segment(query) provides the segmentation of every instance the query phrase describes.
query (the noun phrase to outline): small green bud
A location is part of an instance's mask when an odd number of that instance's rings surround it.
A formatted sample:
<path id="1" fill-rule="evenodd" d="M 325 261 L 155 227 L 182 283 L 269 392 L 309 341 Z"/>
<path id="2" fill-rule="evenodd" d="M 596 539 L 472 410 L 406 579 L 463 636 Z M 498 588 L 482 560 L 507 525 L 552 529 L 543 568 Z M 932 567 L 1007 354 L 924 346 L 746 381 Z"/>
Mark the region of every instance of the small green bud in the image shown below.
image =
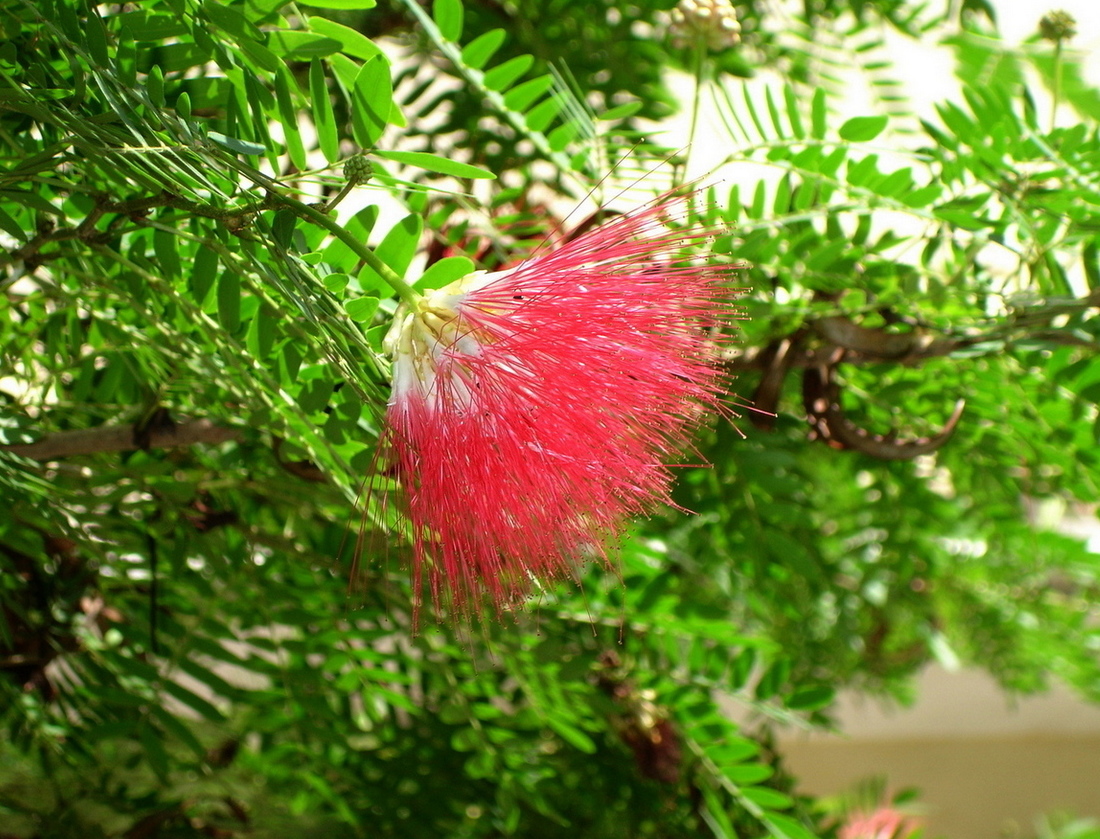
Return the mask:
<path id="1" fill-rule="evenodd" d="M 373 173 L 373 168 L 371 164 L 363 155 L 357 154 L 347 159 L 344 164 L 343 169 L 343 174 L 346 180 L 350 183 L 362 183 L 368 181 L 371 177 Z"/>
<path id="2" fill-rule="evenodd" d="M 1071 14 L 1063 10 L 1057 10 L 1044 15 L 1039 22 L 1039 28 L 1041 37 L 1049 41 L 1057 43 L 1070 39 L 1076 35 L 1076 20 Z"/>

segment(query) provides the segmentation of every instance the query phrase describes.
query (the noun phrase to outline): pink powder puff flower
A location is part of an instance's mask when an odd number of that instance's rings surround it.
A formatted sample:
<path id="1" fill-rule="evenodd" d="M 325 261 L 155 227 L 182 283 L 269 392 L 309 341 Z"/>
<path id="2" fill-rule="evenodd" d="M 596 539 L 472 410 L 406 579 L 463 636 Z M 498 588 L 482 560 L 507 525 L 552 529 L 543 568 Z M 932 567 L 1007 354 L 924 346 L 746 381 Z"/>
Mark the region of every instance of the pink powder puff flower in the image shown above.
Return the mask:
<path id="1" fill-rule="evenodd" d="M 920 829 L 920 821 L 916 817 L 903 813 L 887 804 L 869 813 L 857 811 L 849 815 L 847 821 L 841 826 L 838 835 L 841 839 L 907 839 Z"/>
<path id="2" fill-rule="evenodd" d="M 716 365 L 731 310 L 730 265 L 691 262 L 684 250 L 707 241 L 713 231 L 672 229 L 669 223 L 685 211 L 691 193 L 670 193 L 641 209 L 616 218 L 545 255 L 537 255 L 499 273 L 476 272 L 399 309 L 383 346 L 392 359 L 393 383 L 380 451 L 404 491 L 400 512 L 409 526 L 417 592 L 426 571 L 434 602 L 448 601 L 462 609 L 486 597 L 499 608 L 529 593 L 533 584 L 570 575 L 584 558 L 605 558 L 630 518 L 670 499 L 671 473 L 663 461 L 681 452 L 708 409 L 723 411 L 724 377 Z"/>

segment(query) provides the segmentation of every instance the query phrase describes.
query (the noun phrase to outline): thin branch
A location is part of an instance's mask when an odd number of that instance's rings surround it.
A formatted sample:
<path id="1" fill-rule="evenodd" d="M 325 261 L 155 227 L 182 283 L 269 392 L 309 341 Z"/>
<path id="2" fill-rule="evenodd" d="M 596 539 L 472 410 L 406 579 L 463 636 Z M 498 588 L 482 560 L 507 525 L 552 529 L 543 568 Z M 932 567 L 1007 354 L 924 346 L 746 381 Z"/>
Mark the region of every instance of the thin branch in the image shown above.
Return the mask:
<path id="1" fill-rule="evenodd" d="M 108 452 L 132 451 L 141 448 L 163 448 L 201 444 L 215 445 L 239 438 L 240 433 L 235 429 L 217 425 L 206 418 L 181 422 L 168 426 L 160 426 L 142 431 L 138 423 L 104 426 L 95 428 L 58 432 L 30 444 L 1 445 L 0 450 L 38 461 L 50 461 L 68 457 Z"/>
<path id="2" fill-rule="evenodd" d="M 34 237 L 21 247 L 0 255 L 0 264 L 10 264 L 23 261 L 33 266 L 62 255 L 58 252 L 42 253 L 42 248 L 52 242 L 77 240 L 90 244 L 104 244 L 116 234 L 114 228 L 119 220 L 142 218 L 152 209 L 164 207 L 178 208 L 191 214 L 219 220 L 233 231 L 240 230 L 252 216 L 273 206 L 265 200 L 235 208 L 224 208 L 192 202 L 168 192 L 161 193 L 117 202 L 101 195 L 92 209 L 78 226 L 54 228 L 50 225 L 42 225 Z M 105 230 L 98 229 L 97 225 L 104 215 L 118 215 L 119 219 Z"/>
<path id="3" fill-rule="evenodd" d="M 820 366 L 836 348 L 846 349 L 845 364 L 872 364 L 891 361 L 907 366 L 919 366 L 929 360 L 942 357 L 983 344 L 1011 345 L 1021 340 L 1044 341 L 1054 346 L 1077 346 L 1100 352 L 1100 343 L 1081 336 L 1070 330 L 1051 326 L 1056 317 L 1080 315 L 1090 309 L 1100 308 L 1100 289 L 1080 298 L 1020 309 L 1008 317 L 1003 324 L 987 332 L 956 336 L 937 334 L 921 327 L 907 333 L 890 333 L 878 327 L 864 327 L 843 316 L 823 317 L 809 324 L 809 329 L 822 341 L 812 347 L 784 347 L 783 369 L 800 369 Z M 732 373 L 766 372 L 773 363 L 777 344 L 773 343 L 759 347 L 738 348 L 725 358 L 724 367 Z"/>

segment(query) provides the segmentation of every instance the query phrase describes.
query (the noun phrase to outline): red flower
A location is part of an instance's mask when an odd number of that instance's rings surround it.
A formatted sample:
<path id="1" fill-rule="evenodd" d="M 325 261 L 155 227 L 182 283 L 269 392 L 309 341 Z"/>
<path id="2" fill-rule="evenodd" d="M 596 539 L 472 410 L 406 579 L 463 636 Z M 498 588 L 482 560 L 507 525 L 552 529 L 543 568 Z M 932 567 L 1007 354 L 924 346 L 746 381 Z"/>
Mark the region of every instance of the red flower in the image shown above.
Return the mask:
<path id="1" fill-rule="evenodd" d="M 448 600 L 461 608 L 487 595 L 498 607 L 529 592 L 533 582 L 571 575 L 581 559 L 606 556 L 629 518 L 669 500 L 671 476 L 663 461 L 680 453 L 707 408 L 720 410 L 725 379 L 715 364 L 730 309 L 730 265 L 693 263 L 683 255 L 685 247 L 706 241 L 710 231 L 671 229 L 669 223 L 684 211 L 689 196 L 679 193 L 617 218 L 551 252 L 497 273 L 477 272 L 420 299 L 413 310 L 400 306 L 385 344 L 393 360 L 393 386 L 381 448 L 405 494 L 401 511 L 410 525 L 417 592 L 426 572 L 434 601 Z"/>

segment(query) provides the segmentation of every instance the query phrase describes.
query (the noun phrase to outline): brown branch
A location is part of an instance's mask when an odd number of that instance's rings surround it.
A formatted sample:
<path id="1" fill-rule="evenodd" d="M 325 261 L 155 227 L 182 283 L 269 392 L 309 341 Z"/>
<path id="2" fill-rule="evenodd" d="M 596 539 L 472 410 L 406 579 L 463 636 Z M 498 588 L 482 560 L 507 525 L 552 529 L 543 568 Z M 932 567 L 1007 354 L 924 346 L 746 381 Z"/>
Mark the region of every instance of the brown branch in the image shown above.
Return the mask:
<path id="1" fill-rule="evenodd" d="M 125 424 L 59 432 L 47 436 L 33 443 L 0 446 L 0 450 L 38 461 L 49 461 L 74 456 L 108 452 L 132 451 L 141 448 L 161 448 L 202 444 L 214 445 L 239 438 L 239 432 L 234 429 L 217 425 L 205 419 L 182 422 L 149 430 L 146 437 L 142 438 L 140 424 Z"/>
<path id="2" fill-rule="evenodd" d="M 878 327 L 864 327 L 841 315 L 824 317 L 808 324 L 808 329 L 822 341 L 819 345 L 805 348 L 788 347 L 782 358 L 783 370 L 813 368 L 827 363 L 836 348 L 844 350 L 844 363 L 856 365 L 892 361 L 908 366 L 919 366 L 924 362 L 981 344 L 1011 344 L 1020 340 L 1040 340 L 1061 346 L 1079 346 L 1100 351 L 1100 343 L 1051 325 L 1055 318 L 1064 315 L 1078 315 L 1089 309 L 1100 308 L 1100 288 L 1085 296 L 1067 301 L 1022 308 L 1004 318 L 1002 324 L 985 333 L 962 336 L 937 335 L 922 327 L 907 333 L 890 333 Z M 774 373 L 776 342 L 763 347 L 746 349 L 729 355 L 725 362 L 726 369 L 733 374 L 752 372 Z"/>
<path id="3" fill-rule="evenodd" d="M 192 202 L 168 192 L 114 202 L 107 196 L 100 196 L 95 205 L 77 226 L 56 228 L 50 223 L 41 224 L 36 235 L 22 246 L 0 255 L 0 264 L 10 264 L 23 261 L 31 268 L 62 255 L 60 251 L 42 252 L 43 247 L 53 242 L 78 241 L 93 244 L 110 241 L 118 222 L 128 219 L 139 221 L 154 209 L 165 207 L 175 208 L 190 214 L 217 220 L 234 233 L 241 231 L 257 213 L 275 206 L 270 196 L 240 207 L 228 208 Z M 96 226 L 105 215 L 114 215 L 118 217 L 105 231 Z"/>
<path id="4" fill-rule="evenodd" d="M 941 431 L 933 436 L 907 440 L 895 440 L 892 435 L 886 436 L 873 434 L 858 426 L 845 415 L 840 399 L 840 390 L 833 375 L 837 364 L 844 360 L 844 350 L 835 350 L 832 363 L 808 368 L 803 373 L 803 398 L 812 430 L 811 439 L 819 439 L 834 448 L 855 450 L 882 460 L 908 460 L 924 454 L 929 454 L 944 446 L 953 434 L 961 418 L 965 405 L 965 400 L 958 400 L 951 416 Z"/>
<path id="5" fill-rule="evenodd" d="M 890 359 L 907 366 L 918 366 L 924 361 L 949 355 L 957 351 L 991 339 L 987 335 L 954 339 L 939 339 L 926 343 L 904 355 Z M 773 363 L 773 356 L 770 345 L 758 348 L 746 348 L 730 355 L 724 363 L 725 369 L 734 374 L 768 371 Z M 819 366 L 826 362 L 838 345 L 825 344 L 795 352 L 788 352 L 783 359 L 786 368 L 797 370 Z M 880 363 L 885 359 L 881 355 L 866 354 L 850 350 L 845 354 L 845 363 L 858 365 Z"/>
<path id="6" fill-rule="evenodd" d="M 843 316 L 832 316 L 822 318 L 813 324 L 814 331 L 827 341 L 836 346 L 875 359 L 901 359 L 921 352 L 934 345 L 934 340 L 919 330 L 907 333 L 889 333 L 881 329 L 864 327 Z"/>
<path id="7" fill-rule="evenodd" d="M 759 356 L 763 373 L 750 401 L 756 410 L 750 413 L 750 421 L 758 428 L 769 431 L 774 429 L 778 407 L 784 381 L 788 371 L 791 357 L 797 354 L 803 337 L 800 331 L 790 336 L 773 342 L 763 349 Z"/>

